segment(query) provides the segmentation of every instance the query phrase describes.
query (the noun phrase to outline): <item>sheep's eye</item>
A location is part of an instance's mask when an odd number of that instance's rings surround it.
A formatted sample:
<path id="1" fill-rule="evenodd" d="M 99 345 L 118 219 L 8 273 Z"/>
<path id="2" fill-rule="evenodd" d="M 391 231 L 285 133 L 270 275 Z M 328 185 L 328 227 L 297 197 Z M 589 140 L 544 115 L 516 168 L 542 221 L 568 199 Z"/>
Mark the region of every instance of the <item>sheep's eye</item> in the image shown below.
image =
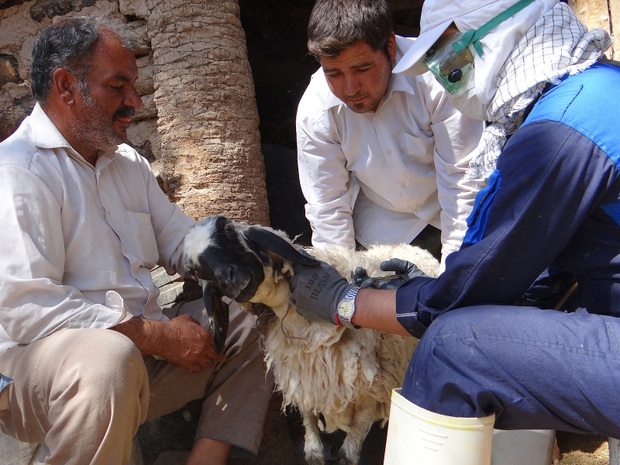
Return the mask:
<path id="1" fill-rule="evenodd" d="M 232 224 L 227 224 L 226 226 L 225 224 L 224 231 L 225 235 L 229 237 L 236 235 L 236 229 L 234 225 Z"/>

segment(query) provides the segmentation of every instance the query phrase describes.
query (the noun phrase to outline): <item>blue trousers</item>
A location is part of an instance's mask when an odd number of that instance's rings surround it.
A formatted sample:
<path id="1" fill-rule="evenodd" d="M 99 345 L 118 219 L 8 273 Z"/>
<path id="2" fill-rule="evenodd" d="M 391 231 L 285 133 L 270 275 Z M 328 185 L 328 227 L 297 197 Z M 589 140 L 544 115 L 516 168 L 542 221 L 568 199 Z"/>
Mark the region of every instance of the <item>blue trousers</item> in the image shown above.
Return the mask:
<path id="1" fill-rule="evenodd" d="M 620 438 L 620 318 L 590 314 L 584 311 L 571 313 L 527 307 L 477 306 L 447 312 L 436 319 L 423 336 L 412 357 L 401 393 L 410 401 L 430 411 L 455 417 L 482 417 L 496 413 L 495 427 L 501 429 L 551 429 L 582 433 L 589 432 Z"/>

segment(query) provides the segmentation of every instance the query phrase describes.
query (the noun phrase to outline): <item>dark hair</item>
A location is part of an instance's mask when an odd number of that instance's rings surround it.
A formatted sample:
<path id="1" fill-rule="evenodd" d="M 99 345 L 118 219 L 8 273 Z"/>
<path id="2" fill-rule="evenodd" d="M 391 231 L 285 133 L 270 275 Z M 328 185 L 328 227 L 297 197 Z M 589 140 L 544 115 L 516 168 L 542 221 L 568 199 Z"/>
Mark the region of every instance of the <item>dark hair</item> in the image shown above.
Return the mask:
<path id="1" fill-rule="evenodd" d="M 84 78 L 88 72 L 91 64 L 90 57 L 103 29 L 112 31 L 127 48 L 132 49 L 134 45 L 132 40 L 119 34 L 111 24 L 99 18 L 79 17 L 64 18 L 43 30 L 34 42 L 31 57 L 31 69 L 30 82 L 32 94 L 40 104 L 45 105 L 48 99 L 52 83 L 52 76 L 55 70 L 61 68 L 67 69 L 78 77 L 80 85 L 85 85 Z"/>
<path id="2" fill-rule="evenodd" d="M 317 0 L 310 15 L 308 27 L 308 52 L 318 60 L 322 57 L 336 57 L 352 44 L 358 41 L 364 41 L 374 50 L 382 50 L 386 48 L 388 41 L 393 31 L 392 13 L 386 0 Z"/>

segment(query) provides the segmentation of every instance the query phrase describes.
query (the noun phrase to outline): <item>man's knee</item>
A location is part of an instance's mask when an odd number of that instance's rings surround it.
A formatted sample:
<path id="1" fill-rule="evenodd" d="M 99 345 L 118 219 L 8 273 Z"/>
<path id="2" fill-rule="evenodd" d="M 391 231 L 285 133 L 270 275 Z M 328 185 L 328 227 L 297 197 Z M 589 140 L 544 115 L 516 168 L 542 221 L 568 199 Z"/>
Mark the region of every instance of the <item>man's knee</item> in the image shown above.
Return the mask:
<path id="1" fill-rule="evenodd" d="M 483 318 L 481 307 L 467 307 L 446 312 L 439 316 L 433 323 L 425 333 L 425 338 L 428 333 L 433 338 L 440 340 L 462 335 L 467 334 L 472 323 L 484 321 Z"/>
<path id="2" fill-rule="evenodd" d="M 409 365 L 403 391 L 408 395 L 414 391 L 418 392 L 429 391 L 434 392 L 446 381 L 451 377 L 447 374 L 464 363 L 461 359 L 469 357 L 468 341 L 471 337 L 467 330 L 470 322 L 470 316 L 466 311 L 456 310 L 444 314 L 437 318 L 428 328 L 416 347 Z"/>
<path id="3" fill-rule="evenodd" d="M 20 383 L 11 384 L 10 411 L 6 411 L 2 422 L 10 425 L 11 435 L 29 442 L 43 442 L 50 429 L 60 422 L 67 429 L 66 419 L 74 417 L 83 419 L 92 414 L 99 415 L 103 412 L 121 411 L 136 419 L 134 423 L 143 421 L 148 407 L 149 382 L 141 353 L 128 338 L 111 330 L 99 329 L 68 329 L 59 331 L 41 340 L 11 352 L 12 360 L 4 360 L 10 370 L 10 375 Z M 96 421 L 106 422 L 105 418 L 99 416 Z M 77 423 L 77 429 L 85 426 Z"/>
<path id="4" fill-rule="evenodd" d="M 481 307 L 471 307 L 452 311 L 442 315 L 431 324 L 414 351 L 403 386 L 402 394 L 415 404 L 445 415 L 465 417 L 476 416 L 479 412 L 478 400 L 489 398 L 482 379 L 487 372 L 494 369 L 488 343 L 495 338 L 484 336 L 480 339 L 481 334 L 491 334 L 493 330 L 483 316 L 488 309 Z"/>
<path id="5" fill-rule="evenodd" d="M 87 384 L 90 391 L 105 394 L 114 392 L 121 393 L 133 388 L 140 390 L 144 388 L 144 383 L 148 384 L 148 378 L 142 354 L 130 339 L 116 331 L 104 329 L 69 330 L 65 338 L 72 338 L 72 343 L 67 348 L 62 357 L 63 361 L 62 366 L 58 369 L 59 374 L 69 376 L 66 381 L 79 383 L 84 388 Z"/>

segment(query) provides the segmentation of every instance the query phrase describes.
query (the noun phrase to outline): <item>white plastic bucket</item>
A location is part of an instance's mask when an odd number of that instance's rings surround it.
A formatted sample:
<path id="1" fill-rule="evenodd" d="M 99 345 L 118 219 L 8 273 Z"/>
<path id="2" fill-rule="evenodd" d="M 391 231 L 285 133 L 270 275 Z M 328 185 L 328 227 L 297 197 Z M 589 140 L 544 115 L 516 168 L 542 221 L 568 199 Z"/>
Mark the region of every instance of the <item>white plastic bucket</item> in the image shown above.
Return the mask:
<path id="1" fill-rule="evenodd" d="M 555 430 L 542 430 L 494 430 L 492 450 L 492 465 L 551 465 L 555 438 Z"/>
<path id="2" fill-rule="evenodd" d="M 459 418 L 437 414 L 423 409 L 410 402 L 400 394 L 400 389 L 394 389 L 392 393 L 384 465 L 490 465 L 492 438 L 494 415 L 483 418 Z"/>

